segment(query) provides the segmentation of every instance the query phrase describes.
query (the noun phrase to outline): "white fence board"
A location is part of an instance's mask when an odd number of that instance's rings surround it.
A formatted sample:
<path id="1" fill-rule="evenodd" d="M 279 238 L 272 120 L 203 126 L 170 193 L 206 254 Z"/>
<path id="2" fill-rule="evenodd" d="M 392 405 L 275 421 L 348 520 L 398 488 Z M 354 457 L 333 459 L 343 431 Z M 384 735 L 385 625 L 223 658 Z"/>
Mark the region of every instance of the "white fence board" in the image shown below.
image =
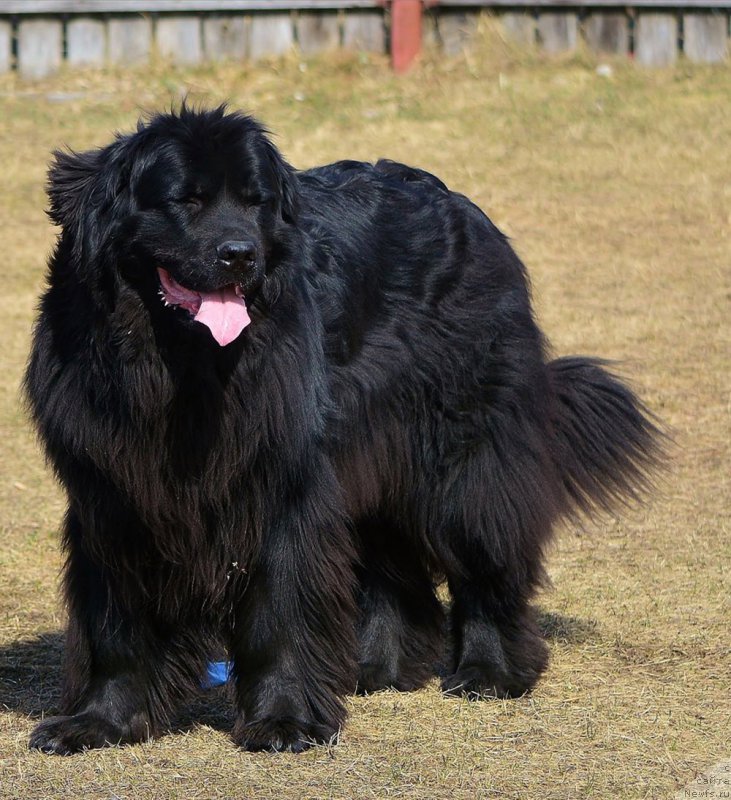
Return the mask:
<path id="1" fill-rule="evenodd" d="M 525 12 L 506 12 L 501 15 L 502 25 L 506 35 L 509 39 L 519 45 L 527 47 L 535 45 L 537 33 L 537 24 L 535 16 L 531 13 Z"/>
<path id="2" fill-rule="evenodd" d="M 152 49 L 152 20 L 148 17 L 133 16 L 113 18 L 108 21 L 108 50 L 110 62 L 117 64 L 129 64 L 142 63 L 149 60 Z"/>
<path id="3" fill-rule="evenodd" d="M 157 19 L 155 35 L 158 54 L 176 64 L 196 64 L 201 62 L 203 55 L 201 23 L 200 17 L 193 15 L 186 16 L 166 16 Z"/>
<path id="4" fill-rule="evenodd" d="M 640 65 L 652 67 L 663 67 L 671 65 L 676 61 L 678 53 L 678 17 L 675 13 L 644 12 L 638 15 L 635 27 L 635 59 Z"/>
<path id="5" fill-rule="evenodd" d="M 0 20 L 0 74 L 10 71 L 12 67 L 12 27 L 9 21 Z"/>
<path id="6" fill-rule="evenodd" d="M 249 49 L 250 57 L 255 60 L 263 57 L 278 56 L 284 55 L 291 50 L 294 44 L 293 26 L 290 14 L 267 13 L 252 16 L 250 31 L 250 40 Z"/>
<path id="7" fill-rule="evenodd" d="M 354 11 L 346 14 L 343 23 L 343 46 L 347 49 L 367 52 L 382 53 L 386 52 L 386 35 L 383 12 L 378 11 Z"/>
<path id="8" fill-rule="evenodd" d="M 549 11 L 538 14 L 538 40 L 543 50 L 550 54 L 557 54 L 571 52 L 576 49 L 578 38 L 578 15 L 570 12 L 556 11 Z"/>
<path id="9" fill-rule="evenodd" d="M 107 54 L 106 49 L 107 27 L 103 21 L 97 18 L 78 17 L 70 20 L 67 25 L 66 35 L 67 41 L 67 62 L 73 66 L 91 66 L 98 67 L 104 64 Z"/>
<path id="10" fill-rule="evenodd" d="M 686 13 L 683 17 L 683 47 L 685 55 L 692 61 L 703 63 L 716 63 L 724 61 L 728 56 L 729 39 L 728 34 L 729 20 L 727 16 L 719 13 Z"/>
<path id="11" fill-rule="evenodd" d="M 43 78 L 56 72 L 61 67 L 63 51 L 63 26 L 61 21 L 55 19 L 38 18 L 22 20 L 18 27 L 18 71 L 23 78 L 34 80 Z"/>
<path id="12" fill-rule="evenodd" d="M 326 51 L 336 49 L 340 43 L 340 29 L 338 16 L 336 12 L 300 12 L 297 16 L 297 37 L 299 48 L 303 55 L 307 56 Z"/>
<path id="13" fill-rule="evenodd" d="M 476 28 L 478 17 L 478 11 L 440 11 L 438 17 L 438 27 L 439 39 L 445 53 L 450 56 L 457 55 L 463 51 L 468 44 Z"/>
<path id="14" fill-rule="evenodd" d="M 248 57 L 250 30 L 249 32 L 250 19 L 243 15 L 218 15 L 211 17 L 203 18 L 203 48 L 205 57 L 213 61 L 230 60 L 240 60 Z"/>
<path id="15" fill-rule="evenodd" d="M 582 25 L 584 37 L 590 49 L 595 52 L 616 55 L 626 55 L 629 51 L 629 19 L 626 14 L 614 12 L 592 12 L 583 20 Z"/>

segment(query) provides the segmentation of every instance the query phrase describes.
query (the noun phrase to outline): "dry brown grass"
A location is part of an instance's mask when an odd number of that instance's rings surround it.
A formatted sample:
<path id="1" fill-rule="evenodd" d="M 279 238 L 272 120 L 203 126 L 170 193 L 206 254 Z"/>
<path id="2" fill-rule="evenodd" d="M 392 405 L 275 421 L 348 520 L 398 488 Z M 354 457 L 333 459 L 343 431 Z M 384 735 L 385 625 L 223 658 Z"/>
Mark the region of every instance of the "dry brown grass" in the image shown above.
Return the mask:
<path id="1" fill-rule="evenodd" d="M 5 798 L 369 798 L 667 798 L 705 768 L 731 756 L 730 554 L 729 521 L 731 250 L 731 70 L 678 67 L 674 71 L 644 72 L 618 62 L 610 79 L 598 76 L 589 58 L 547 62 L 521 56 L 488 32 L 470 57 L 445 64 L 428 59 L 406 78 L 393 78 L 382 61 L 328 59 L 300 68 L 296 59 L 254 69 L 234 67 L 70 75 L 32 88 L 0 81 L 0 218 L 3 254 L 0 486 L 0 797 Z M 254 111 L 271 126 L 283 151 L 299 167 L 347 156 L 368 159 L 386 155 L 428 168 L 476 199 L 511 236 L 532 273 L 538 315 L 557 352 L 590 352 L 620 359 L 651 406 L 672 428 L 678 445 L 661 496 L 628 520 L 608 519 L 560 535 L 548 565 L 556 588 L 539 597 L 553 663 L 532 697 L 516 701 L 476 703 L 442 699 L 435 685 L 412 695 L 385 693 L 349 701 L 351 716 L 340 745 L 295 757 L 238 753 L 227 738 L 228 706 L 220 693 L 209 695 L 181 717 L 180 731 L 143 746 L 93 752 L 64 760 L 26 751 L 31 725 L 57 703 L 62 619 L 56 586 L 60 561 L 55 537 L 63 501 L 43 465 L 18 403 L 18 386 L 27 352 L 32 312 L 53 233 L 44 217 L 43 175 L 50 150 L 66 142 L 77 149 L 105 142 L 114 128 L 130 128 L 140 110 L 174 102 L 185 91 L 201 102 L 225 100 Z"/>

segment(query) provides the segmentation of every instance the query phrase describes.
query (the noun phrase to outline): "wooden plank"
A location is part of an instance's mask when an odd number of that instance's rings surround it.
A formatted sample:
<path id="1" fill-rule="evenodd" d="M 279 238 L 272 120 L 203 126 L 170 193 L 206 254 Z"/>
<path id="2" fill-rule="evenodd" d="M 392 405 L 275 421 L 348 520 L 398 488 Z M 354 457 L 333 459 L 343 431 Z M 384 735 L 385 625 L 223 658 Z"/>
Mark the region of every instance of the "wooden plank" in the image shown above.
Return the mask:
<path id="1" fill-rule="evenodd" d="M 500 17 L 503 28 L 508 39 L 522 46 L 531 46 L 536 43 L 537 31 L 536 19 L 534 13 L 524 12 L 505 12 Z"/>
<path id="2" fill-rule="evenodd" d="M 347 49 L 367 52 L 386 53 L 386 33 L 383 13 L 379 11 L 350 11 L 345 14 L 343 25 L 343 46 Z"/>
<path id="3" fill-rule="evenodd" d="M 293 22 L 289 13 L 263 13 L 252 16 L 250 29 L 249 52 L 251 58 L 255 60 L 265 57 L 284 55 L 291 50 L 294 44 L 294 35 Z"/>
<path id="4" fill-rule="evenodd" d="M 729 20 L 726 14 L 705 12 L 684 13 L 683 20 L 683 48 L 685 56 L 691 61 L 701 63 L 714 63 L 723 62 L 728 56 L 728 30 Z"/>
<path id="5" fill-rule="evenodd" d="M 623 13 L 616 13 L 592 12 L 582 21 L 582 28 L 584 37 L 590 50 L 599 53 L 626 55 L 630 50 L 629 27 L 629 17 Z"/>
<path id="6" fill-rule="evenodd" d="M 678 17 L 675 13 L 643 12 L 637 15 L 635 26 L 635 56 L 637 63 L 645 66 L 658 67 L 669 66 L 676 61 L 678 53 Z"/>
<path id="7" fill-rule="evenodd" d="M 542 49 L 549 54 L 560 54 L 574 51 L 577 45 L 578 37 L 578 15 L 574 13 L 561 11 L 540 12 L 537 23 L 538 41 Z"/>
<path id="8" fill-rule="evenodd" d="M 103 21 L 94 18 L 78 17 L 70 20 L 67 24 L 67 62 L 74 66 L 100 66 L 104 64 L 106 57 L 106 44 L 107 28 Z"/>
<path id="9" fill-rule="evenodd" d="M 437 20 L 439 39 L 444 52 L 449 56 L 455 56 L 464 51 L 476 29 L 479 13 L 475 11 L 467 11 L 463 10 L 455 11 L 448 11 L 439 10 Z"/>
<path id="10" fill-rule="evenodd" d="M 427 49 L 437 49 L 440 45 L 438 26 L 438 14 L 435 6 L 426 6 L 423 11 L 422 18 L 422 46 Z"/>
<path id="11" fill-rule="evenodd" d="M 108 25 L 108 46 L 109 58 L 112 63 L 125 64 L 143 63 L 149 60 L 152 49 L 152 20 L 148 17 L 129 16 L 131 17 L 116 17 L 109 20 Z"/>
<path id="12" fill-rule="evenodd" d="M 0 0 L 0 14 L 48 14 L 71 13 L 175 13 L 196 12 L 257 11 L 358 8 L 374 8 L 382 6 L 381 0 Z"/>
<path id="13" fill-rule="evenodd" d="M 11 22 L 4 20 L 0 20 L 0 74 L 10 71 L 12 67 L 12 36 L 13 34 Z"/>
<path id="14" fill-rule="evenodd" d="M 24 78 L 33 80 L 43 78 L 54 73 L 60 68 L 62 60 L 63 36 L 63 26 L 60 20 L 42 18 L 21 20 L 18 27 L 18 72 Z"/>
<path id="15" fill-rule="evenodd" d="M 250 19 L 241 13 L 240 15 L 217 15 L 203 19 L 203 47 L 206 58 L 216 61 L 231 59 L 243 59 L 248 56 L 249 30 Z"/>
<path id="16" fill-rule="evenodd" d="M 340 43 L 340 27 L 337 13 L 329 12 L 316 13 L 302 12 L 297 15 L 296 25 L 298 46 L 303 55 L 307 56 L 337 48 Z"/>
<path id="17" fill-rule="evenodd" d="M 193 64 L 200 63 L 203 55 L 201 26 L 200 16 L 163 16 L 157 19 L 155 34 L 157 51 L 160 56 L 171 61 L 176 64 Z"/>

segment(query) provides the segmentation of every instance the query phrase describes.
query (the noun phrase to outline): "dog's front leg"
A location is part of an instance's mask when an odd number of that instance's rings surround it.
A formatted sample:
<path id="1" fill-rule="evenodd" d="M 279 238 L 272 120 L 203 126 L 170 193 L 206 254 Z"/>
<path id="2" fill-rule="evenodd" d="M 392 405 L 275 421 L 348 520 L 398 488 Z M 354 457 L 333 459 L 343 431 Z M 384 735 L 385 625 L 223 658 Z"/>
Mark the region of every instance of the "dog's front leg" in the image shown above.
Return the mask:
<path id="1" fill-rule="evenodd" d="M 355 616 L 351 542 L 344 521 L 321 500 L 300 497 L 297 501 L 283 504 L 281 517 L 264 533 L 260 551 L 245 588 L 237 599 L 231 642 L 239 715 L 233 731 L 233 740 L 244 749 L 300 752 L 315 743 L 325 743 L 336 737 L 346 717 L 341 697 L 355 688 L 356 674 Z"/>
<path id="2" fill-rule="evenodd" d="M 64 536 L 67 553 L 65 581 L 69 619 L 67 632 L 61 715 L 47 718 L 37 725 L 30 738 L 30 747 L 51 754 L 67 755 L 84 750 L 143 741 L 155 736 L 167 725 L 170 713 L 181 698 L 194 691 L 204 670 L 205 656 L 200 647 L 201 633 L 197 630 L 188 631 L 179 624 L 164 623 L 156 616 L 136 579 L 124 589 L 125 571 L 113 569 L 88 551 L 88 529 L 74 512 L 68 512 Z M 135 538 L 134 521 L 120 508 L 114 512 L 110 506 L 103 518 L 109 529 L 110 537 L 126 535 L 131 539 Z"/>

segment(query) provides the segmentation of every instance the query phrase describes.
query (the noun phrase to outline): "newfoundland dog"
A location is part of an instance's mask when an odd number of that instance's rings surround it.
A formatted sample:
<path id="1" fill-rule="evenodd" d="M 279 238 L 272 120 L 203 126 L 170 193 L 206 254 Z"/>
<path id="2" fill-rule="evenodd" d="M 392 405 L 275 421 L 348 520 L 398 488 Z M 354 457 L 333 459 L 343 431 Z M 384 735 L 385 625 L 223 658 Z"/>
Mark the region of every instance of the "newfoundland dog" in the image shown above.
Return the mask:
<path id="1" fill-rule="evenodd" d="M 231 661 L 237 713 L 232 739 L 246 750 L 299 750 L 334 738 L 345 721 L 343 698 L 349 692 L 419 688 L 439 671 L 445 694 L 507 698 L 528 693 L 547 666 L 547 650 L 528 603 L 545 578 L 542 562 L 552 529 L 561 517 L 631 498 L 644 488 L 657 455 L 655 427 L 633 393 L 596 360 L 578 357 L 550 360 L 532 312 L 525 269 L 507 241 L 480 209 L 427 172 L 387 160 L 375 164 L 347 161 L 298 172 L 283 159 L 260 124 L 244 113 L 183 108 L 155 116 L 104 148 L 85 153 L 57 152 L 49 176 L 50 217 L 61 228 L 40 307 L 25 383 L 32 416 L 69 501 L 63 533 L 68 623 L 62 713 L 38 724 L 29 746 L 58 754 L 148 739 L 164 730 L 175 707 L 199 688 L 209 658 L 224 650 Z M 434 590 L 444 580 L 452 600 L 446 611 Z"/>

